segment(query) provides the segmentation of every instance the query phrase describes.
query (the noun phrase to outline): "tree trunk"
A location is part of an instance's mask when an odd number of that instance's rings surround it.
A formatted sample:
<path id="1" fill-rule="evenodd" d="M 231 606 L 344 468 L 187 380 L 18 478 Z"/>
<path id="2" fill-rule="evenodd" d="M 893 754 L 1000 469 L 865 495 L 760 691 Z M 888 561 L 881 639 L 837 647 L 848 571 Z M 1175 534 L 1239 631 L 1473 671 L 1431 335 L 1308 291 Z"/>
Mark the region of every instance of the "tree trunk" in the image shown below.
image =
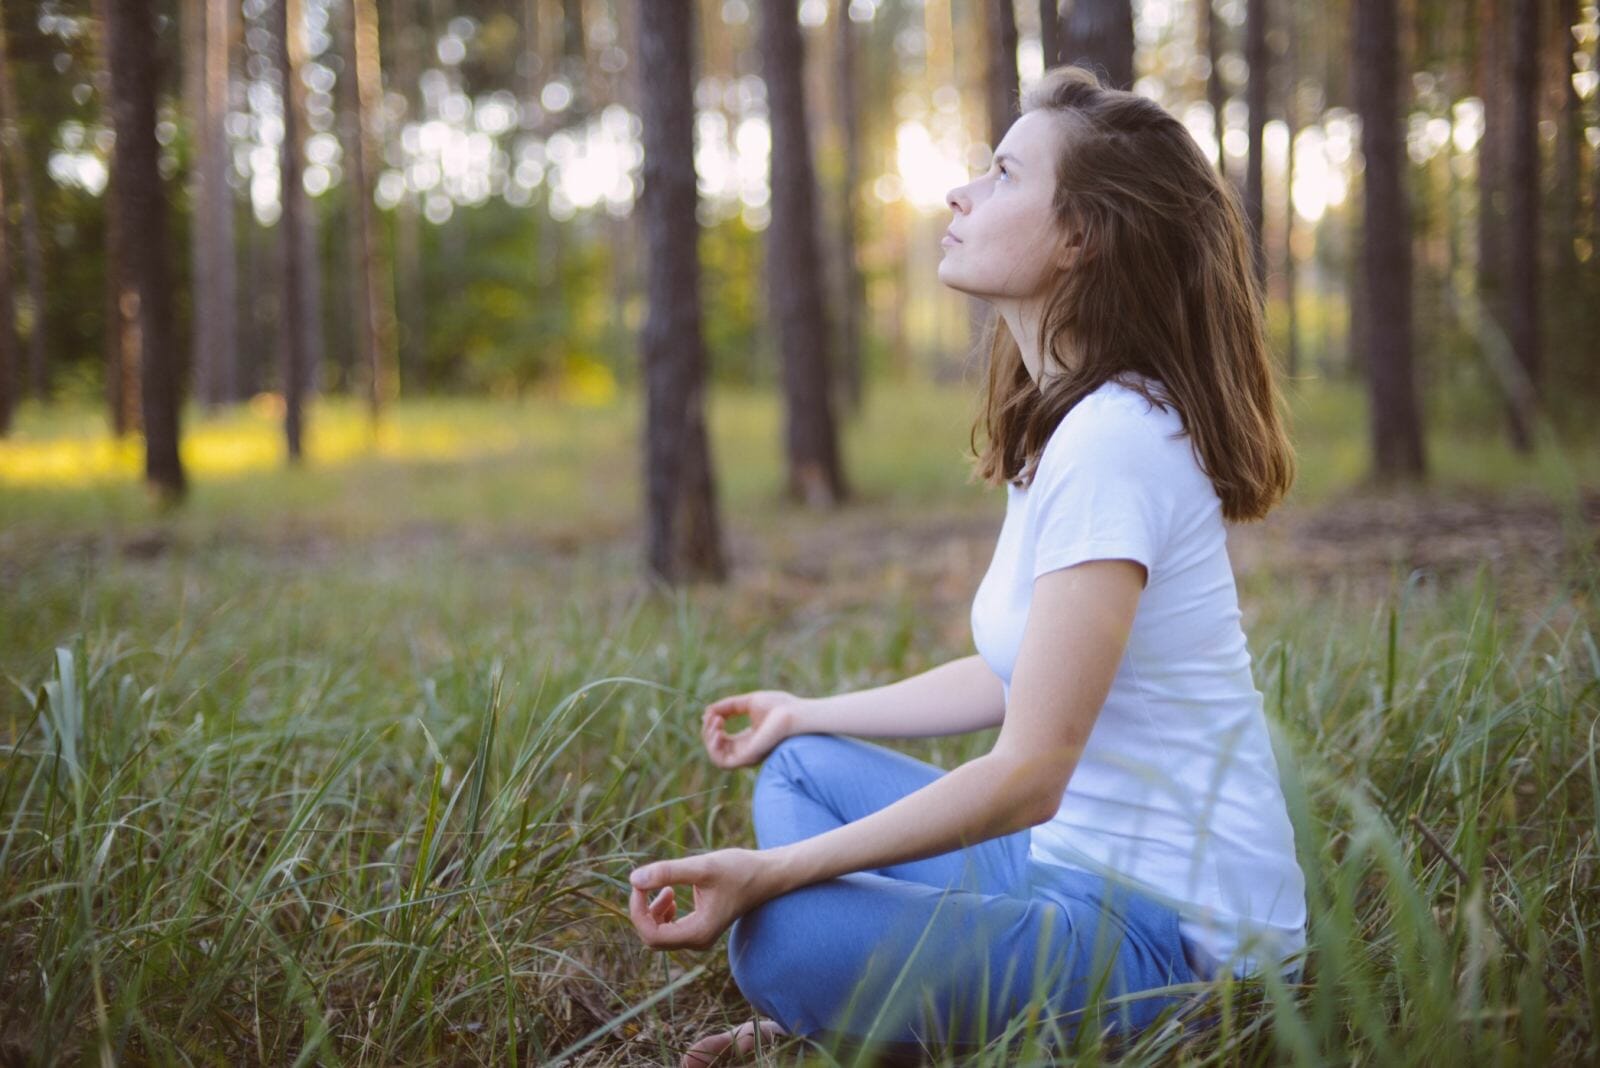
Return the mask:
<path id="1" fill-rule="evenodd" d="M 1134 80 L 1134 38 L 1131 0 L 1075 0 L 1062 28 L 1062 52 L 1068 63 L 1087 67 L 1098 72 L 1106 86 L 1130 91 Z"/>
<path id="2" fill-rule="evenodd" d="M 1038 0 L 1038 6 L 1040 29 L 1040 39 L 1043 64 L 1046 70 L 1061 63 L 1061 17 L 1059 7 L 1060 0 Z"/>
<path id="3" fill-rule="evenodd" d="M 422 233 L 419 199 L 408 190 L 401 197 L 394 214 L 395 256 L 395 284 L 400 298 L 396 307 L 397 358 L 402 378 L 419 373 L 425 364 L 426 302 L 421 265 Z M 397 17 L 393 34 L 396 87 L 405 100 L 407 121 L 420 122 L 422 117 L 420 86 L 424 47 L 431 43 L 431 29 L 414 0 L 397 0 L 390 9 Z"/>
<path id="4" fill-rule="evenodd" d="M 522 53 L 519 59 L 519 70 L 524 80 L 523 89 L 525 117 L 523 121 L 523 129 L 543 128 L 543 121 L 534 124 L 531 116 L 541 114 L 540 98 L 548 67 L 541 48 L 541 0 L 522 0 L 521 29 Z"/>
<path id="5" fill-rule="evenodd" d="M 1206 96 L 1213 113 L 1213 125 L 1216 144 L 1216 162 L 1219 174 L 1227 177 L 1227 168 L 1224 136 L 1226 132 L 1225 113 L 1227 90 L 1220 68 L 1220 59 L 1223 53 L 1222 40 L 1223 26 L 1215 11 L 1213 0 L 1200 0 L 1199 24 L 1203 42 L 1202 47 L 1208 61 L 1206 85 Z"/>
<path id="6" fill-rule="evenodd" d="M 1558 242 L 1555 264 L 1560 274 L 1561 285 L 1565 288 L 1579 269 L 1574 239 L 1581 233 L 1581 143 L 1584 137 L 1583 105 L 1571 78 L 1577 70 L 1574 62 L 1575 44 L 1571 29 L 1579 20 L 1577 0 L 1556 0 L 1556 17 L 1552 29 L 1554 57 L 1552 65 L 1555 75 L 1558 115 L 1556 161 L 1557 219 Z"/>
<path id="7" fill-rule="evenodd" d="M 1477 285 L 1480 306 L 1497 329 L 1503 329 L 1506 321 L 1503 300 L 1504 277 L 1505 191 L 1504 143 L 1506 138 L 1506 86 L 1503 5 L 1510 0 L 1481 0 L 1481 20 L 1479 24 L 1478 90 L 1484 106 L 1482 135 L 1478 147 L 1478 252 Z"/>
<path id="8" fill-rule="evenodd" d="M 566 253 L 564 224 L 556 219 L 551 211 L 552 183 L 547 179 L 540 186 L 536 201 L 535 276 L 541 299 L 561 301 L 563 291 L 563 279 L 566 273 Z M 556 33 L 564 24 L 551 25 L 544 51 L 549 56 L 548 65 L 552 78 L 564 74 L 565 68 L 561 49 L 564 33 Z M 541 363 L 558 375 L 566 354 L 558 338 L 544 342 L 547 351 L 541 353 Z M 566 113 L 543 112 L 543 130 L 545 135 L 565 124 L 570 116 L 570 107 Z M 537 5 L 531 5 L 527 15 L 532 35 L 538 20 Z"/>
<path id="9" fill-rule="evenodd" d="M 541 33 L 546 20 L 542 12 L 540 0 L 525 0 L 523 9 L 524 61 L 529 71 L 526 93 L 529 113 L 541 115 L 537 130 L 543 137 L 555 128 L 556 121 L 540 104 L 542 89 L 547 79 L 562 72 L 558 43 L 553 33 Z M 541 182 L 535 202 L 536 224 L 534 255 L 536 282 L 541 299 L 559 299 L 563 254 L 561 227 L 549 212 L 550 181 Z"/>
<path id="10" fill-rule="evenodd" d="M 303 456 L 304 395 L 310 356 L 307 347 L 304 263 L 307 257 L 306 196 L 304 188 L 301 140 L 303 133 L 303 112 L 297 101 L 302 49 L 297 40 L 303 31 L 303 12 L 300 0 L 276 0 L 273 13 L 284 128 L 280 154 L 280 194 L 281 214 L 278 222 L 280 329 L 280 381 L 284 400 L 286 449 L 289 463 L 298 464 Z"/>
<path id="11" fill-rule="evenodd" d="M 829 384 L 828 328 L 819 259 L 813 171 L 807 127 L 803 82 L 803 43 L 798 24 L 795 0 L 764 0 L 759 35 L 771 128 L 771 222 L 768 230 L 767 281 L 770 320 L 775 322 L 781 351 L 787 416 L 788 495 L 813 507 L 835 505 L 848 495 L 841 470 Z"/>
<path id="12" fill-rule="evenodd" d="M 13 165 L 13 174 L 19 206 L 29 313 L 28 348 L 29 385 L 34 396 L 43 401 L 47 391 L 47 368 L 45 276 L 38 204 L 35 197 L 29 156 L 19 123 L 21 114 L 7 38 L 4 32 L 4 11 L 0 5 L 0 146 Z"/>
<path id="13" fill-rule="evenodd" d="M 142 429 L 140 387 L 140 339 L 136 285 L 130 275 L 126 258 L 117 168 L 114 159 L 108 167 L 108 178 L 105 194 L 105 353 L 106 401 L 113 435 L 119 438 Z"/>
<path id="14" fill-rule="evenodd" d="M 1507 246 L 1505 303 L 1507 331 L 1516 360 L 1508 408 L 1511 442 L 1517 452 L 1532 451 L 1532 421 L 1541 364 L 1538 299 L 1539 271 L 1539 171 L 1538 108 L 1539 0 L 1512 0 L 1509 42 L 1511 55 L 1510 116 L 1507 149 Z"/>
<path id="15" fill-rule="evenodd" d="M 1420 412 L 1413 374 L 1410 227 L 1404 182 L 1404 151 L 1399 118 L 1402 108 L 1395 0 L 1355 0 L 1354 51 L 1355 96 L 1361 120 L 1361 149 L 1364 160 L 1363 278 L 1368 316 L 1365 333 L 1375 477 L 1381 481 L 1423 476 L 1425 468 Z"/>
<path id="16" fill-rule="evenodd" d="M 840 329 L 842 398 L 849 411 L 860 414 L 864 400 L 864 369 L 862 365 L 861 323 L 865 297 L 862 277 L 857 260 L 857 216 L 859 209 L 857 194 L 861 172 L 861 140 L 858 81 L 858 43 L 846 0 L 837 3 L 836 43 L 838 119 L 841 133 L 843 162 L 840 197 L 838 245 L 840 288 Z"/>
<path id="17" fill-rule="evenodd" d="M 1364 263 L 1363 220 L 1357 206 L 1366 195 L 1364 175 L 1356 174 L 1352 178 L 1342 212 L 1346 242 L 1344 266 L 1349 297 L 1349 320 L 1346 351 L 1346 375 L 1366 379 L 1371 349 L 1366 331 L 1369 320 L 1369 306 Z"/>
<path id="18" fill-rule="evenodd" d="M 693 143 L 693 10 L 690 0 L 656 0 L 638 7 L 644 153 L 642 210 L 646 242 L 648 313 L 641 339 L 646 391 L 645 472 L 649 529 L 647 563 L 653 575 L 669 583 L 706 579 L 721 582 L 726 576 L 705 416 L 707 358 L 702 329 L 697 181 L 692 154 L 683 149 Z"/>
<path id="19" fill-rule="evenodd" d="M 1297 222 L 1292 193 L 1296 171 L 1295 142 L 1299 128 L 1297 25 L 1293 5 L 1285 8 L 1289 31 L 1285 34 L 1286 48 L 1282 72 L 1284 111 L 1287 130 L 1287 148 L 1283 184 L 1285 205 L 1283 239 L 1284 286 L 1287 324 L 1286 359 L 1287 377 L 1292 380 L 1297 376 L 1300 362 L 1295 237 Z"/>
<path id="20" fill-rule="evenodd" d="M 626 307 L 635 295 L 644 289 L 642 220 L 635 212 L 613 214 L 608 208 L 602 218 L 609 247 L 608 263 L 611 300 L 616 308 Z M 591 66 L 601 101 L 622 106 L 631 115 L 642 115 L 643 108 L 636 79 L 625 69 L 611 70 L 606 62 L 597 62 Z M 631 361 L 619 360 L 612 354 L 627 352 L 632 344 L 632 328 L 620 314 L 610 320 L 606 334 L 608 361 L 619 377 L 631 367 Z M 614 10 L 615 45 L 626 55 L 638 55 L 637 5 L 619 5 Z"/>
<path id="21" fill-rule="evenodd" d="M 985 79 L 989 142 L 993 147 L 998 145 L 1014 119 L 1018 111 L 1019 77 L 1016 57 L 1017 47 L 1017 30 L 1011 0 L 984 0 L 986 43 Z"/>
<path id="22" fill-rule="evenodd" d="M 12 276 L 12 256 L 7 225 L 8 211 L 4 167 L 0 165 L 0 437 L 6 436 L 10 429 L 15 398 L 15 369 L 17 362 L 17 350 L 11 282 Z"/>
<path id="23" fill-rule="evenodd" d="M 590 82 L 586 43 L 587 34 L 584 16 L 583 0 L 561 0 L 562 18 L 562 37 L 561 41 L 562 71 L 572 91 L 572 101 L 565 114 L 566 122 L 579 125 L 586 120 L 596 105 Z"/>
<path id="24" fill-rule="evenodd" d="M 190 208 L 189 240 L 190 292 L 189 340 L 193 395 L 202 405 L 206 405 L 206 392 L 203 388 L 207 353 L 202 343 L 201 330 L 205 305 L 204 290 L 208 280 L 206 274 L 204 226 L 202 217 L 205 104 L 205 41 L 207 20 L 206 0 L 180 0 L 178 7 L 182 46 L 178 58 L 181 70 L 182 92 L 181 110 L 191 149 L 186 191 Z"/>
<path id="25" fill-rule="evenodd" d="M 115 128 L 115 153 L 126 262 L 135 284 L 141 345 L 142 397 L 147 482 L 164 500 L 175 501 L 183 496 L 185 484 L 178 448 L 179 386 L 172 323 L 170 254 L 166 197 L 158 167 L 159 150 L 155 134 L 157 82 L 153 3 L 149 0 L 116 0 L 105 5 Z"/>
<path id="26" fill-rule="evenodd" d="M 341 5 L 344 16 L 345 99 L 343 133 L 349 178 L 351 271 L 356 299 L 354 318 L 359 325 L 366 392 L 371 419 L 375 424 L 397 391 L 393 374 L 395 333 L 391 275 L 378 230 L 373 195 L 378 160 L 375 127 L 380 90 L 379 39 L 375 0 L 347 0 Z"/>
<path id="27" fill-rule="evenodd" d="M 232 193 L 226 181 L 230 163 L 225 121 L 228 113 L 229 62 L 234 4 L 209 4 L 202 0 L 189 0 L 185 13 L 193 22 L 186 87 L 197 155 L 191 185 L 194 208 L 191 235 L 193 301 L 192 366 L 196 399 L 208 409 L 237 400 L 237 294 Z"/>
<path id="28" fill-rule="evenodd" d="M 239 238 L 241 275 L 239 396 L 243 399 L 277 389 L 281 356 L 279 334 L 283 327 L 278 291 L 280 266 L 277 228 L 262 225 L 249 198 L 245 198 L 236 215 L 236 233 Z M 249 81 L 274 78 L 279 62 L 276 49 L 275 17 L 271 2 L 250 3 L 244 10 L 242 72 Z"/>
<path id="29" fill-rule="evenodd" d="M 317 211 L 303 185 L 305 142 L 311 131 L 303 70 L 307 60 L 305 0 L 291 0 L 289 16 L 291 30 L 287 43 L 290 66 L 293 72 L 288 100 L 294 111 L 296 127 L 299 132 L 295 149 L 302 177 L 294 192 L 300 203 L 299 233 L 295 251 L 299 259 L 297 270 L 300 286 L 300 327 L 302 334 L 301 384 L 305 394 L 314 396 L 320 387 L 325 349 L 323 329 L 322 297 L 323 285 Z"/>
<path id="30" fill-rule="evenodd" d="M 307 396 L 314 397 L 321 393 L 326 351 L 324 330 L 322 261 L 320 251 L 320 227 L 316 204 L 301 190 L 302 211 L 300 225 L 302 233 L 297 245 L 300 258 L 298 270 L 301 285 L 302 343 L 304 354 L 302 383 Z M 306 111 L 301 109 L 299 123 L 302 133 L 310 129 Z"/>
<path id="31" fill-rule="evenodd" d="M 340 63 L 336 84 L 336 120 L 344 169 L 340 218 L 343 229 L 343 251 L 346 261 L 337 298 L 345 302 L 346 314 L 340 317 L 347 345 L 338 355 L 343 388 L 352 398 L 361 392 L 371 406 L 371 372 L 373 364 L 373 347 L 370 335 L 364 252 L 362 244 L 363 222 L 360 214 L 364 176 L 361 157 L 362 119 L 354 64 L 352 7 L 356 0 L 337 0 L 337 22 L 329 21 Z"/>
<path id="32" fill-rule="evenodd" d="M 1585 325 L 1590 310 L 1582 297 L 1582 265 L 1578 258 L 1576 244 L 1582 233 L 1582 144 L 1584 137 L 1584 107 L 1573 83 L 1575 42 L 1570 28 L 1580 20 L 1576 0 L 1557 0 L 1557 18 L 1553 20 L 1554 60 L 1558 99 L 1558 136 L 1555 156 L 1557 205 L 1554 215 L 1555 278 L 1552 292 L 1557 312 L 1552 339 L 1552 365 L 1559 361 L 1565 380 L 1575 385 L 1580 381 L 1572 373 L 1587 361 L 1589 341 Z"/>
<path id="33" fill-rule="evenodd" d="M 1600 265 L 1600 148 L 1596 148 L 1591 154 L 1591 215 L 1590 226 L 1591 244 L 1590 263 Z M 1591 61 L 1591 69 L 1600 71 L 1600 33 L 1596 33 L 1595 46 Z"/>
<path id="34" fill-rule="evenodd" d="M 1248 66 L 1246 93 L 1249 112 L 1248 151 L 1244 203 L 1250 234 L 1253 262 L 1262 293 L 1266 292 L 1267 269 L 1264 232 L 1263 133 L 1266 121 L 1270 86 L 1270 58 L 1267 45 L 1268 23 L 1268 0 L 1248 0 L 1246 23 L 1246 58 Z"/>
<path id="35" fill-rule="evenodd" d="M 1461 183 L 1458 173 L 1457 123 L 1455 107 L 1446 109 L 1444 116 L 1448 131 L 1443 144 L 1443 166 L 1446 179 L 1444 227 L 1446 259 L 1446 272 L 1442 289 L 1453 301 L 1462 261 L 1459 220 L 1462 216 L 1459 191 Z M 1451 76 L 1446 99 L 1457 100 L 1462 94 L 1454 88 L 1458 83 L 1457 76 Z"/>
<path id="36" fill-rule="evenodd" d="M 107 163 L 108 176 L 103 201 L 105 236 L 105 320 L 104 335 L 105 397 L 111 430 L 117 438 L 140 430 L 142 424 L 139 382 L 139 337 L 136 291 L 125 260 L 116 159 L 114 151 Z M 108 129 L 116 129 L 111 103 L 110 57 L 105 0 L 92 0 L 94 43 L 100 62 L 94 78 L 101 103 L 101 120 Z"/>
<path id="37" fill-rule="evenodd" d="M 214 231 L 215 347 L 212 363 L 216 372 L 215 394 L 221 403 L 233 403 L 243 399 L 239 329 L 239 260 L 238 235 L 240 206 L 227 179 L 232 167 L 226 121 L 230 111 L 234 69 L 242 45 L 243 23 L 238 6 L 228 2 L 226 19 L 208 20 L 208 127 L 211 143 L 207 166 L 214 178 L 207 185 L 216 192 L 208 197 L 207 226 Z"/>

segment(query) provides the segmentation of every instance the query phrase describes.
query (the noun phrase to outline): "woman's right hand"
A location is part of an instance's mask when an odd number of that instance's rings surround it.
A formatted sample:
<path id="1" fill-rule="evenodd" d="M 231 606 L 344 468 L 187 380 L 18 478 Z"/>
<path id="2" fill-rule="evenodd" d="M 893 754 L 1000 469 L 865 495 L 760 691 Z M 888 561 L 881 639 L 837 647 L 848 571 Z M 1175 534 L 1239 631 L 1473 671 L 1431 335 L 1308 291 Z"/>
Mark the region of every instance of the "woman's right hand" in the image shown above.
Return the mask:
<path id="1" fill-rule="evenodd" d="M 793 730 L 793 713 L 804 699 L 781 690 L 759 690 L 722 698 L 707 706 L 703 714 L 702 739 L 712 762 L 721 768 L 730 769 L 758 763 Z M 742 715 L 750 718 L 749 726 L 730 734 L 725 729 L 725 720 Z"/>

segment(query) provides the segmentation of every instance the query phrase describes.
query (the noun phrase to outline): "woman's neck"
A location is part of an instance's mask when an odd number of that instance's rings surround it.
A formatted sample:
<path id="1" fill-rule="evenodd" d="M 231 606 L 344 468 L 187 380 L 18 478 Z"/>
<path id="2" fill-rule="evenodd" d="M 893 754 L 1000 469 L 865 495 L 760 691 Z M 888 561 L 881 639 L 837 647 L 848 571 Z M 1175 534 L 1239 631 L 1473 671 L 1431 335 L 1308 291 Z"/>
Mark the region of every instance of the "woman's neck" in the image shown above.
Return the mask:
<path id="1" fill-rule="evenodd" d="M 996 301 L 997 311 L 1010 331 L 1020 350 L 1025 367 L 1037 386 L 1042 387 L 1044 381 L 1060 374 L 1063 370 L 1057 353 L 1046 360 L 1039 347 L 1039 330 L 1045 311 L 1045 299 Z M 1071 337 L 1062 338 L 1070 353 L 1074 348 Z"/>

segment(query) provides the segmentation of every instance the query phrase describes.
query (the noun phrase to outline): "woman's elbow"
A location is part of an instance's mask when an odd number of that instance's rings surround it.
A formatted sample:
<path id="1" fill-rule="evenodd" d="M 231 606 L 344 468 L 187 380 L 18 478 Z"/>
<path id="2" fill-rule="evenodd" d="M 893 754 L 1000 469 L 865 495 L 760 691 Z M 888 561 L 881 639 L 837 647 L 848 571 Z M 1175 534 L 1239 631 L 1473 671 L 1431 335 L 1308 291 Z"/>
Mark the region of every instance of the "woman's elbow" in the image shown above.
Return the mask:
<path id="1" fill-rule="evenodd" d="M 1023 829 L 1030 828 L 1048 822 L 1056 816 L 1059 810 L 1064 792 L 1064 784 L 1049 782 L 1034 785 L 1018 798 L 1015 808 L 1023 822 Z"/>
<path id="2" fill-rule="evenodd" d="M 1038 760 L 1008 760 L 991 753 L 987 759 L 1000 759 L 1004 764 L 996 795 L 1005 799 L 1004 809 L 1011 831 L 1027 829 L 1049 821 L 1057 814 L 1067 785 L 1052 769 L 1043 768 Z"/>
<path id="3" fill-rule="evenodd" d="M 1058 814 L 1063 790 L 1045 790 L 1038 795 L 1028 809 L 1028 827 L 1037 826 L 1048 822 Z"/>
<path id="4" fill-rule="evenodd" d="M 1029 785 L 1027 792 L 1028 802 L 1026 809 L 1029 816 L 1029 826 L 1035 826 L 1048 822 L 1058 814 L 1066 791 L 1068 780 L 1054 764 L 1044 765 L 1034 761 L 1035 766 L 1029 770 L 1033 773 L 1028 775 Z"/>

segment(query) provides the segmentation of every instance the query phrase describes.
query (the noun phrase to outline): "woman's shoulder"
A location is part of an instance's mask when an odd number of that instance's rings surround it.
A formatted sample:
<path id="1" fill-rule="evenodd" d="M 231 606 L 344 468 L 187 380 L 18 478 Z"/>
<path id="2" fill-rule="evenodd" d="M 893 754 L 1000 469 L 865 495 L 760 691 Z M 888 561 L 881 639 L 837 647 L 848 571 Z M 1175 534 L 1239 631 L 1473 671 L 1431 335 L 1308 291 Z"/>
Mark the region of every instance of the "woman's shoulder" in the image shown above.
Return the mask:
<path id="1" fill-rule="evenodd" d="M 1176 404 L 1162 380 L 1138 372 L 1127 371 L 1108 379 L 1085 397 L 1086 401 L 1092 399 L 1095 407 L 1164 420 L 1176 421 L 1181 425 Z"/>
<path id="2" fill-rule="evenodd" d="M 1162 406 L 1163 392 L 1158 381 L 1148 393 L 1121 382 L 1107 381 L 1088 394 L 1066 413 L 1043 447 L 1034 476 L 1040 486 L 1058 486 L 1092 472 L 1094 480 L 1108 479 L 1160 495 L 1215 497 L 1215 490 L 1204 472 L 1176 405 L 1169 400 Z"/>
<path id="3" fill-rule="evenodd" d="M 1141 376 L 1109 379 L 1084 396 L 1063 417 L 1051 435 L 1045 450 L 1077 453 L 1083 450 L 1132 450 L 1137 453 L 1171 451 L 1162 448 L 1163 443 L 1182 439 L 1183 423 L 1176 407 L 1165 395 L 1165 389 L 1158 380 Z"/>

